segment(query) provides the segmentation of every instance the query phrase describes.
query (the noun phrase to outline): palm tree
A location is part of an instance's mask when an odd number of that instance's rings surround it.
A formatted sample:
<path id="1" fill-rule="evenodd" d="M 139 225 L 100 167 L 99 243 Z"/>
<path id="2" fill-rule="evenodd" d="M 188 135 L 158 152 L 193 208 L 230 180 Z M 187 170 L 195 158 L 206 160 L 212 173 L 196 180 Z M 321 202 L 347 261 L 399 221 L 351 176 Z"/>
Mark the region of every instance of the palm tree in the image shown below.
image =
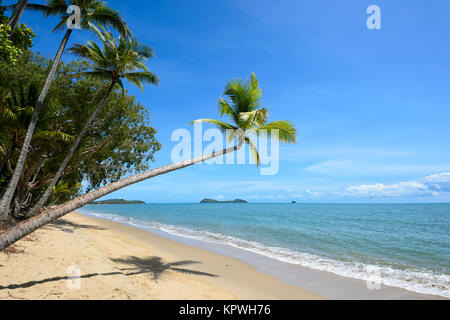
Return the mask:
<path id="1" fill-rule="evenodd" d="M 235 131 L 238 141 L 237 145 L 192 159 L 168 165 L 131 176 L 112 183 L 43 212 L 0 234 L 0 251 L 37 229 L 54 220 L 95 200 L 132 184 L 202 162 L 240 149 L 245 141 L 256 151 L 253 144 L 247 135 L 250 133 L 263 134 L 265 129 L 274 134 L 274 130 L 280 132 L 278 136 L 281 142 L 296 143 L 296 129 L 290 121 L 277 121 L 270 123 L 266 123 L 268 113 L 266 108 L 261 107 L 262 92 L 258 85 L 258 81 L 252 72 L 250 81 L 234 80 L 229 82 L 225 89 L 224 95 L 229 97 L 230 103 L 222 98 L 218 101 L 220 114 L 230 116 L 232 124 L 210 119 L 200 119 L 195 121 L 212 123 L 221 129 L 230 129 Z"/>
<path id="2" fill-rule="evenodd" d="M 11 38 L 18 24 L 28 2 L 28 0 L 19 0 L 16 5 L 10 6 L 7 7 L 14 7 L 13 12 L 8 23 L 8 24 L 11 28 L 10 33 L 10 38 Z"/>
<path id="3" fill-rule="evenodd" d="M 118 44 L 111 32 L 107 32 L 103 27 L 101 33 L 97 28 L 92 27 L 103 43 L 103 51 L 94 41 L 89 41 L 87 45 L 78 44 L 69 49 L 70 52 L 91 61 L 95 66 L 93 71 L 81 73 L 76 75 L 77 77 L 84 76 L 88 76 L 103 80 L 109 81 L 110 83 L 103 97 L 82 128 L 60 166 L 55 176 L 35 205 L 27 212 L 26 217 L 28 218 L 37 214 L 47 201 L 52 193 L 53 189 L 62 175 L 69 161 L 72 157 L 78 146 L 92 124 L 101 108 L 104 106 L 108 97 L 117 83 L 125 90 L 121 79 L 125 78 L 143 90 L 142 83 L 159 85 L 159 78 L 149 71 L 144 62 L 145 59 L 154 57 L 153 51 L 150 47 L 139 44 L 135 39 L 119 37 Z"/>
<path id="4" fill-rule="evenodd" d="M 0 146 L 2 150 L 1 154 L 5 154 L 0 167 L 0 192 L 5 188 L 8 181 L 8 177 L 12 174 L 11 168 L 15 162 L 15 150 L 22 145 L 24 139 L 26 134 L 26 129 L 33 113 L 33 107 L 35 106 L 39 93 L 39 85 L 34 82 L 30 84 L 17 83 L 11 88 L 5 90 L 5 95 L 0 103 Z M 17 189 L 14 195 L 11 215 L 15 217 L 22 205 L 22 200 L 26 198 L 31 200 L 29 191 L 32 184 L 30 180 L 32 172 L 39 171 L 41 165 L 37 165 L 45 156 L 35 158 L 40 150 L 50 150 L 56 148 L 58 141 L 63 144 L 73 141 L 74 137 L 61 131 L 55 124 L 54 120 L 57 113 L 57 106 L 51 105 L 47 105 L 41 114 L 41 118 L 36 127 L 31 143 L 33 150 L 29 152 L 29 160 L 19 181 Z M 42 178 L 41 182 L 47 180 Z"/>
<path id="5" fill-rule="evenodd" d="M 5 146 L 9 146 L 9 150 L 5 155 L 0 166 L 0 178 L 4 168 L 18 146 L 22 144 L 24 133 L 24 129 L 30 119 L 33 112 L 33 104 L 37 99 L 38 89 L 33 83 L 27 88 L 25 88 L 21 85 L 7 93 L 3 98 L 0 107 L 0 125 L 1 127 L 0 132 L 3 136 L 3 138 L 9 138 L 9 144 L 5 141 Z"/>
<path id="6" fill-rule="evenodd" d="M 47 16 L 55 15 L 61 17 L 60 21 L 57 25 L 54 30 L 64 30 L 69 16 L 66 9 L 71 5 L 75 5 L 79 7 L 81 11 L 81 28 L 87 29 L 91 27 L 92 23 L 96 23 L 106 26 L 111 26 L 125 36 L 129 36 L 129 31 L 125 23 L 117 11 L 106 6 L 103 1 L 93 0 L 47 0 L 47 5 L 31 4 L 27 4 L 26 8 L 42 12 Z M 62 40 L 43 87 L 34 110 L 18 160 L 11 179 L 0 201 L 0 219 L 6 219 L 8 216 L 11 202 L 24 167 L 32 136 L 38 120 L 40 111 L 54 77 L 62 55 L 73 29 L 68 27 Z"/>

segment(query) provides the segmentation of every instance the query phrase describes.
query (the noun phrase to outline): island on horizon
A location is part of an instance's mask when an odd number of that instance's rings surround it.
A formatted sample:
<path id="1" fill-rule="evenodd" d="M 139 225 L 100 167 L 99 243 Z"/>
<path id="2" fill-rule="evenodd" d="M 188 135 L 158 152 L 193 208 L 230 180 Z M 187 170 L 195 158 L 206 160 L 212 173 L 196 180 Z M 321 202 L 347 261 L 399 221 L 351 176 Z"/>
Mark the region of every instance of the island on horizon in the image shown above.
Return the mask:
<path id="1" fill-rule="evenodd" d="M 109 199 L 107 200 L 95 201 L 89 204 L 99 205 L 102 204 L 146 204 L 146 202 L 138 200 L 133 200 L 115 199 Z"/>
<path id="2" fill-rule="evenodd" d="M 200 203 L 249 203 L 245 200 L 239 199 L 237 199 L 230 201 L 222 201 L 206 198 L 202 200 L 201 199 Z"/>

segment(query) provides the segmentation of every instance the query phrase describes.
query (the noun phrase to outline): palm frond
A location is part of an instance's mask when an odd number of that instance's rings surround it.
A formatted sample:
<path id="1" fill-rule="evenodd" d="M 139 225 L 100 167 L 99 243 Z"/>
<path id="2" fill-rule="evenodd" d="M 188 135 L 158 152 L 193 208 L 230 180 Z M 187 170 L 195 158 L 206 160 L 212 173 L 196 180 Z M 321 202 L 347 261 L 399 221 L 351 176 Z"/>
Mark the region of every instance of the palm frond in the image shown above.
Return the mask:
<path id="1" fill-rule="evenodd" d="M 95 33 L 98 38 L 103 42 L 107 41 L 106 40 L 105 36 L 106 30 L 101 26 L 97 27 L 95 24 L 88 21 L 87 24 L 88 24 L 88 28 Z M 101 32 L 99 29 L 99 28 L 103 30 Z"/>
<path id="2" fill-rule="evenodd" d="M 45 16 L 48 17 L 54 15 L 58 15 L 60 12 L 60 10 L 56 10 L 56 8 L 48 6 L 49 5 L 34 4 L 28 3 L 26 7 L 24 8 L 27 10 L 36 11 L 41 13 Z"/>
<path id="3" fill-rule="evenodd" d="M 191 124 L 196 123 L 208 123 L 212 124 L 216 126 L 221 130 L 223 131 L 228 130 L 238 130 L 238 128 L 232 125 L 219 120 L 209 119 L 199 119 L 191 122 Z"/>
<path id="4" fill-rule="evenodd" d="M 111 72 L 104 70 L 100 70 L 98 71 L 91 71 L 83 72 L 75 74 L 72 74 L 72 77 L 77 78 L 85 77 L 89 77 L 100 80 L 113 80 L 113 76 L 112 76 Z"/>
<path id="5" fill-rule="evenodd" d="M 237 113 L 246 112 L 250 112 L 256 110 L 261 107 L 262 90 L 258 86 L 258 82 L 252 72 L 252 79 L 249 81 L 245 81 L 241 79 L 235 79 L 230 81 L 227 85 L 224 91 L 224 95 L 229 97 L 231 101 L 233 110 Z"/>
<path id="6" fill-rule="evenodd" d="M 89 21 L 90 29 L 95 32 L 103 43 L 103 50 L 94 41 L 89 41 L 86 45 L 78 44 L 71 47 L 70 52 L 94 63 L 95 67 L 93 71 L 80 74 L 73 76 L 77 76 L 89 75 L 99 77 L 109 76 L 113 81 L 120 84 L 124 93 L 123 83 L 119 80 L 123 77 L 142 90 L 143 90 L 143 84 L 159 85 L 159 79 L 156 75 L 149 71 L 144 62 L 146 58 L 154 56 L 153 50 L 149 47 L 138 43 L 135 39 L 127 38 L 119 36 L 117 42 L 111 32 L 108 32 L 102 25 L 98 27 Z"/>
<path id="7" fill-rule="evenodd" d="M 131 33 L 122 17 L 120 15 L 119 11 L 113 9 L 103 5 L 97 7 L 84 18 L 84 23 L 87 29 L 89 27 L 88 22 L 91 22 L 114 28 L 116 30 L 125 37 L 130 37 Z"/>
<path id="8" fill-rule="evenodd" d="M 2 116 L 6 118 L 8 120 L 9 120 L 13 121 L 17 119 L 17 115 L 11 110 L 7 108 L 6 108 L 2 110 Z"/>
<path id="9" fill-rule="evenodd" d="M 64 142 L 73 142 L 74 140 L 74 136 L 58 131 L 40 131 L 36 133 L 35 133 L 33 137 L 33 139 L 42 139 L 52 141 L 56 140 Z"/>
<path id="10" fill-rule="evenodd" d="M 249 147 L 251 153 L 257 167 L 260 165 L 260 157 L 256 146 L 253 142 L 249 137 L 245 137 L 245 141 Z"/>
<path id="11" fill-rule="evenodd" d="M 272 122 L 253 130 L 257 134 L 266 134 L 270 137 L 275 131 L 278 133 L 279 141 L 289 143 L 296 143 L 296 129 L 293 123 L 289 121 L 285 120 L 281 120 Z"/>
<path id="12" fill-rule="evenodd" d="M 153 84 L 159 86 L 159 79 L 157 76 L 150 72 L 134 72 L 130 73 L 124 73 L 123 76 L 126 79 L 137 86 L 142 90 L 143 90 L 142 83 L 151 84 Z"/>
<path id="13" fill-rule="evenodd" d="M 230 117 L 235 123 L 236 124 L 238 124 L 239 120 L 239 116 L 228 103 L 224 98 L 220 97 L 218 103 L 218 110 L 220 114 L 220 116 L 226 115 Z"/>
<path id="14" fill-rule="evenodd" d="M 261 109 L 249 112 L 243 112 L 239 113 L 239 122 L 242 127 L 247 129 L 251 129 L 255 127 L 259 127 L 264 126 L 267 120 L 268 114 L 268 110 L 265 108 L 261 108 Z"/>

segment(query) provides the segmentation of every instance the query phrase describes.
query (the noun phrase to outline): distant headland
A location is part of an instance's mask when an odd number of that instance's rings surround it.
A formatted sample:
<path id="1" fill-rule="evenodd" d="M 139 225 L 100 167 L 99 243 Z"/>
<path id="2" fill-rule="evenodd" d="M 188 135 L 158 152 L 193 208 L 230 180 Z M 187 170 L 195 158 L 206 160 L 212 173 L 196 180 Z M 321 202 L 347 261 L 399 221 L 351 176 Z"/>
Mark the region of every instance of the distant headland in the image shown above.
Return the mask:
<path id="1" fill-rule="evenodd" d="M 249 203 L 245 200 L 239 199 L 237 199 L 230 201 L 220 201 L 212 199 L 204 198 L 206 199 L 201 200 L 200 203 Z"/>
<path id="2" fill-rule="evenodd" d="M 119 199 L 109 199 L 107 200 L 95 201 L 90 204 L 92 204 L 96 205 L 107 204 L 145 204 L 145 202 L 143 201 L 135 200 L 127 201 L 129 200 Z"/>

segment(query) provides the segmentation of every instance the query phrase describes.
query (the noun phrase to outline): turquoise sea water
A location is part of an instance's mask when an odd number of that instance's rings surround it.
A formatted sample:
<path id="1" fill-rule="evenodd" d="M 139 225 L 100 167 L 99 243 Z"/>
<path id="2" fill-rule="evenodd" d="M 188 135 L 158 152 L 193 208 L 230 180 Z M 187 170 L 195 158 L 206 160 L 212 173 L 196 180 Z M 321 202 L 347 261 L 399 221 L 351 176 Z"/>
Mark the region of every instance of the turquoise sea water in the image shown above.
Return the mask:
<path id="1" fill-rule="evenodd" d="M 142 205 L 89 205 L 79 210 L 80 213 L 92 215 L 152 230 L 156 229 L 179 236 L 215 243 L 226 244 L 273 258 L 285 262 L 331 272 L 343 276 L 378 282 L 422 293 L 433 294 L 450 297 L 450 204 L 150 204 Z"/>

